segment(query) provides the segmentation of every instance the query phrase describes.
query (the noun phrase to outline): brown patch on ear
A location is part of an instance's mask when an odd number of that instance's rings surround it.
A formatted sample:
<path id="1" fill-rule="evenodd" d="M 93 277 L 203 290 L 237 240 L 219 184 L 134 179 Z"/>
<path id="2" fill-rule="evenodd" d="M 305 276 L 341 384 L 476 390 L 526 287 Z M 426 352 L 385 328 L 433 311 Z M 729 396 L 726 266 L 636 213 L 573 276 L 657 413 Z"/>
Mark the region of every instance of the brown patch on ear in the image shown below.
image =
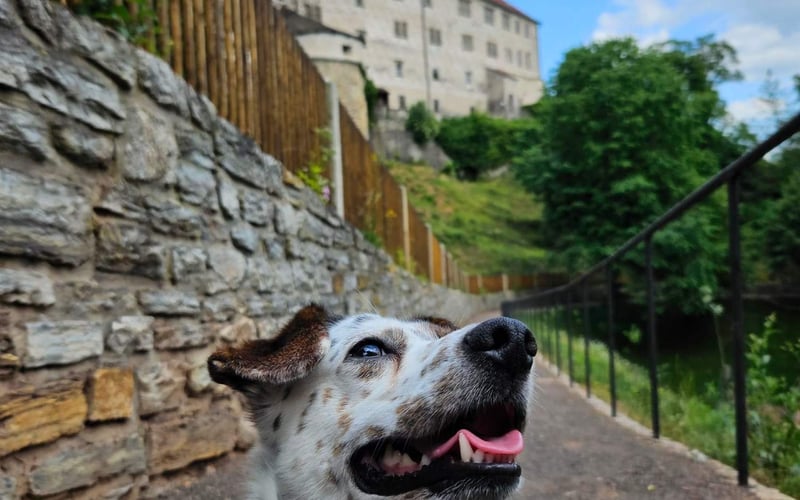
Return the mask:
<path id="1" fill-rule="evenodd" d="M 457 325 L 446 319 L 435 317 L 423 316 L 414 318 L 417 321 L 425 322 L 430 324 L 434 333 L 439 337 L 442 337 L 458 329 Z"/>
<path id="2" fill-rule="evenodd" d="M 239 391 L 246 389 L 248 384 L 257 383 L 280 385 L 295 381 L 305 376 L 322 360 L 329 348 L 328 326 L 330 318 L 326 310 L 319 305 L 313 304 L 300 310 L 273 340 L 262 339 L 245 342 L 241 347 L 223 347 L 209 357 L 207 365 L 211 377 L 215 382 L 227 385 Z"/>

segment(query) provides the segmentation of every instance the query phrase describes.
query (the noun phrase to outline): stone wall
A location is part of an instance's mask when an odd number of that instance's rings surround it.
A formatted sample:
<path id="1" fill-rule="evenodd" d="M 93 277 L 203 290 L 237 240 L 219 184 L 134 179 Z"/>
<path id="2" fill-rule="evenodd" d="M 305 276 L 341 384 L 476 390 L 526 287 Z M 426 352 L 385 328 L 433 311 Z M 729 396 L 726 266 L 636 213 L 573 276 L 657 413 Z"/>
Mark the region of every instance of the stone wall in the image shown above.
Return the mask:
<path id="1" fill-rule="evenodd" d="M 370 141 L 371 145 L 381 158 L 400 161 L 407 163 L 423 163 L 440 170 L 448 164 L 451 160 L 437 143 L 430 141 L 422 146 L 415 143 L 410 133 L 405 130 L 405 124 L 408 114 L 404 112 L 394 112 L 384 110 L 373 125 Z"/>
<path id="2" fill-rule="evenodd" d="M 474 312 L 496 305 L 496 298 L 476 297 L 424 284 L 394 266 L 385 253 L 366 242 L 361 234 L 335 216 L 314 194 L 284 177 L 281 165 L 217 115 L 212 105 L 172 74 L 165 62 L 133 48 L 89 20 L 75 18 L 56 3 L 39 0 L 0 0 L 0 375 L 0 498 L 152 498 L 163 475 L 250 445 L 254 437 L 235 396 L 209 380 L 204 362 L 215 346 L 268 335 L 295 310 L 313 299 L 341 313 L 373 308 L 391 314 L 434 313 L 462 320 Z"/>

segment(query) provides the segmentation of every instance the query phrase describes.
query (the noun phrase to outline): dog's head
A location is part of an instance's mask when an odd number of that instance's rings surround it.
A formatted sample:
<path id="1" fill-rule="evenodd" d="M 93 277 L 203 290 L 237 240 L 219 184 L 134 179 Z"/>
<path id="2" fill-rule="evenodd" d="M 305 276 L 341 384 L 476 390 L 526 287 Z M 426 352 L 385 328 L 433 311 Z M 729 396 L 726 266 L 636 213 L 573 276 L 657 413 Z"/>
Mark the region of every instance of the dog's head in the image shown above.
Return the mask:
<path id="1" fill-rule="evenodd" d="M 369 314 L 340 318 L 329 315 L 323 308 L 314 305 L 303 308 L 273 340 L 253 340 L 240 347 L 219 350 L 207 361 L 212 378 L 245 394 L 266 456 L 283 496 L 313 498 L 368 498 L 372 495 L 409 498 L 505 498 L 518 486 L 522 468 L 514 460 L 522 450 L 526 410 L 532 386 L 531 367 L 537 348 L 532 333 L 519 321 L 499 317 L 460 329 L 448 321 L 434 318 L 402 320 Z"/>

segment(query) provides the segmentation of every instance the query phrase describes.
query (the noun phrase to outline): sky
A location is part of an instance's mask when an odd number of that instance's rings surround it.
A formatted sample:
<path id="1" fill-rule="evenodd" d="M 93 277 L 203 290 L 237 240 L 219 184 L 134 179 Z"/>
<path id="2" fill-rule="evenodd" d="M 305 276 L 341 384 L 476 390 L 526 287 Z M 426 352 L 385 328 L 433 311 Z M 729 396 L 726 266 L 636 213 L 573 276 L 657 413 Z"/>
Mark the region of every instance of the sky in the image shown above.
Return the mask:
<path id="1" fill-rule="evenodd" d="M 565 52 L 574 47 L 619 36 L 634 36 L 642 46 L 670 39 L 692 40 L 710 33 L 732 45 L 738 52 L 740 70 L 744 77 L 744 81 L 722 84 L 720 93 L 728 105 L 728 111 L 735 120 L 747 122 L 760 135 L 764 135 L 764 127 L 771 126 L 772 111 L 760 98 L 768 69 L 780 84 L 784 107 L 791 107 L 795 95 L 792 89 L 792 75 L 800 73 L 800 0 L 510 0 L 513 4 L 541 23 L 539 34 L 541 72 L 548 81 L 563 59 Z"/>

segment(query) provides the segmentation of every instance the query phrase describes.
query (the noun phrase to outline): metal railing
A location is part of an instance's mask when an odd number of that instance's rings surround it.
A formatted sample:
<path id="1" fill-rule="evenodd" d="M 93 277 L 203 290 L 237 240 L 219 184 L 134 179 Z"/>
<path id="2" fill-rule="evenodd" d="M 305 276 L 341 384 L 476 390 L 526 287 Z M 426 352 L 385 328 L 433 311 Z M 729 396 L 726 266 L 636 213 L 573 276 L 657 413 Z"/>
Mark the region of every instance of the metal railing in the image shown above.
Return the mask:
<path id="1" fill-rule="evenodd" d="M 655 298 L 655 280 L 653 274 L 653 236 L 667 225 L 683 216 L 685 212 L 706 199 L 717 190 L 726 185 L 728 190 L 728 216 L 731 325 L 733 340 L 733 368 L 736 444 L 736 464 L 739 484 L 745 486 L 748 482 L 748 447 L 747 436 L 745 342 L 742 293 L 744 287 L 741 268 L 741 244 L 739 211 L 742 174 L 767 154 L 800 130 L 799 113 L 768 138 L 724 168 L 630 239 L 609 256 L 566 284 L 534 295 L 502 303 L 502 314 L 509 317 L 523 313 L 529 315 L 535 329 L 539 329 L 539 340 L 554 359 L 560 373 L 561 365 L 560 331 L 565 327 L 568 339 L 568 370 L 571 385 L 574 380 L 571 322 L 574 296 L 580 288 L 583 312 L 585 380 L 587 398 L 591 395 L 591 376 L 589 366 L 589 343 L 590 331 L 588 291 L 590 280 L 605 271 L 605 286 L 607 295 L 609 376 L 611 414 L 616 417 L 617 405 L 617 393 L 614 358 L 616 349 L 613 286 L 614 266 L 630 251 L 642 244 L 645 249 L 648 357 L 652 431 L 655 438 L 660 436 L 658 381 L 657 363 L 658 359 Z"/>

